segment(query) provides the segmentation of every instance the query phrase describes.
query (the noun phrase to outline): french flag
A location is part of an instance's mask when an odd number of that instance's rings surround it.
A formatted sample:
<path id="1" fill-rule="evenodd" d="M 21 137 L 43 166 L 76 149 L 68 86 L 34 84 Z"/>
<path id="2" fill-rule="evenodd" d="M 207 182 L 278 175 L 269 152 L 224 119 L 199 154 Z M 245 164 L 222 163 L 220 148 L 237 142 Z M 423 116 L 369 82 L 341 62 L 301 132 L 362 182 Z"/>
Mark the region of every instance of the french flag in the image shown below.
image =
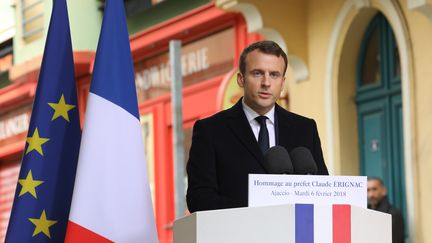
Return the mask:
<path id="1" fill-rule="evenodd" d="M 390 232 L 391 228 L 385 228 L 385 226 L 392 226 L 389 220 L 387 225 L 384 223 L 391 218 L 379 217 L 383 224 L 377 222 L 368 222 L 372 215 L 383 214 L 382 213 L 349 205 L 342 205 L 294 204 L 293 207 L 295 217 L 287 220 L 295 221 L 286 223 L 289 225 L 293 225 L 295 229 L 295 233 L 288 242 L 295 243 L 354 243 L 377 242 L 383 243 L 387 242 L 391 242 L 391 235 L 384 234 L 385 231 Z M 375 239 L 371 240 L 372 236 Z"/>
<path id="2" fill-rule="evenodd" d="M 133 67 L 123 1 L 119 0 L 108 0 L 106 4 L 102 27 L 97 50 L 93 77 L 89 93 L 74 190 L 67 232 L 65 242 L 75 243 L 80 242 L 142 242 L 151 243 L 158 242 L 147 175 L 147 167 L 144 155 L 144 147 L 141 132 Z"/>

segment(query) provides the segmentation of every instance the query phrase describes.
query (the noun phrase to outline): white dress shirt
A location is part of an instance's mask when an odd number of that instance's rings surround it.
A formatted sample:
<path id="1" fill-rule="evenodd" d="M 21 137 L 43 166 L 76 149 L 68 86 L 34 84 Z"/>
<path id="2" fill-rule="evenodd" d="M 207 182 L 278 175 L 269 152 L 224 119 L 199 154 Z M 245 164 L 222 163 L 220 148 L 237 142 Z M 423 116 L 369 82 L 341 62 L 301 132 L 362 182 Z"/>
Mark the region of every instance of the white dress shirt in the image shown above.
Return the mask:
<path id="1" fill-rule="evenodd" d="M 258 141 L 258 136 L 260 128 L 260 124 L 254 119 L 259 116 L 261 116 L 244 103 L 244 100 L 242 100 L 243 110 L 254 134 L 257 141 Z M 275 133 L 274 112 L 275 108 L 273 105 L 273 107 L 268 113 L 264 114 L 268 119 L 266 119 L 266 124 L 269 135 L 269 143 L 270 147 L 272 147 L 276 145 Z"/>

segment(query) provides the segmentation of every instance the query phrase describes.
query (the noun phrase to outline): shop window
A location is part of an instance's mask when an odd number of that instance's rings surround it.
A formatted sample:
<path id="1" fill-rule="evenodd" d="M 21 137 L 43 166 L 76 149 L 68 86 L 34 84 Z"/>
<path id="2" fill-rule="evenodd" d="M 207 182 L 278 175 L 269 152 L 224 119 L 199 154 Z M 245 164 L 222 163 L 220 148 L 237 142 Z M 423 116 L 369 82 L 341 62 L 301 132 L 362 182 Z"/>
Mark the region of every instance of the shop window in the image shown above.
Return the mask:
<path id="1" fill-rule="evenodd" d="M 150 8 L 161 2 L 166 1 L 164 0 L 124 0 L 125 8 L 127 17 L 128 16 L 132 16 Z M 103 11 L 106 0 L 98 0 L 102 3 L 100 9 Z"/>
<path id="2" fill-rule="evenodd" d="M 44 26 L 44 11 L 43 0 L 21 0 L 21 6 L 22 28 L 23 38 L 25 41 L 30 42 L 39 38 L 42 37 Z"/>
<path id="3" fill-rule="evenodd" d="M 379 83 L 381 79 L 381 75 L 380 64 L 381 60 L 380 45 L 379 46 L 380 38 L 380 32 L 379 27 L 376 23 L 372 29 L 367 41 L 367 45 L 365 54 L 365 58 L 363 64 L 361 84 L 363 86 Z"/>
<path id="4" fill-rule="evenodd" d="M 149 182 L 153 206 L 155 210 L 155 169 L 154 140 L 154 117 L 152 113 L 146 113 L 140 117 L 141 128 L 143 140 L 144 148 L 144 152 L 147 165 L 147 169 Z"/>
<path id="5" fill-rule="evenodd" d="M 12 39 L 9 40 L 4 42 L 0 44 L 0 88 L 2 88 L 10 84 L 10 81 L 8 75 L 8 70 L 12 67 L 13 61 L 13 50 Z"/>

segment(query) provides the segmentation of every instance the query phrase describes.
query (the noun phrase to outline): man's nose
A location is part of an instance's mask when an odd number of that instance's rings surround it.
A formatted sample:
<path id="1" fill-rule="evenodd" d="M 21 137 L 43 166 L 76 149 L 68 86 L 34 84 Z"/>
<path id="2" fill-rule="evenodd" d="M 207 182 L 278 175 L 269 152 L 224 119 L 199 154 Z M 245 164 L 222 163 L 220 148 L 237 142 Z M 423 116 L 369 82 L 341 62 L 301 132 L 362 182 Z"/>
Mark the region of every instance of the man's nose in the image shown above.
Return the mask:
<path id="1" fill-rule="evenodd" d="M 263 80 L 262 78 L 261 85 L 264 86 L 270 86 L 270 76 L 267 72 L 264 76 L 263 74 Z"/>

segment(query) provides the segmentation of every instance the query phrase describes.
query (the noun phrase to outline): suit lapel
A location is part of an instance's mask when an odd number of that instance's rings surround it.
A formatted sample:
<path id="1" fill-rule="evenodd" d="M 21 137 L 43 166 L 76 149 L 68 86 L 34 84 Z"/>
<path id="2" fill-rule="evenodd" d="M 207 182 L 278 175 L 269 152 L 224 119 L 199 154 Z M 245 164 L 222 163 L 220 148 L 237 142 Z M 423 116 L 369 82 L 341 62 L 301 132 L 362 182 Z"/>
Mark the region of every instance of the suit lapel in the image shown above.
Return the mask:
<path id="1" fill-rule="evenodd" d="M 275 111 L 276 120 L 275 124 L 276 128 L 276 144 L 285 147 L 290 153 L 289 149 L 291 149 L 293 144 L 292 142 L 293 136 L 292 130 L 293 128 L 292 123 L 290 120 L 288 115 L 284 112 L 280 106 L 276 104 Z"/>
<path id="2" fill-rule="evenodd" d="M 228 125 L 232 131 L 235 135 L 247 149 L 256 159 L 262 166 L 265 169 L 263 165 L 263 156 L 254 135 L 249 123 L 244 113 L 241 100 L 240 100 L 230 109 L 228 114 L 229 118 L 228 121 Z"/>

